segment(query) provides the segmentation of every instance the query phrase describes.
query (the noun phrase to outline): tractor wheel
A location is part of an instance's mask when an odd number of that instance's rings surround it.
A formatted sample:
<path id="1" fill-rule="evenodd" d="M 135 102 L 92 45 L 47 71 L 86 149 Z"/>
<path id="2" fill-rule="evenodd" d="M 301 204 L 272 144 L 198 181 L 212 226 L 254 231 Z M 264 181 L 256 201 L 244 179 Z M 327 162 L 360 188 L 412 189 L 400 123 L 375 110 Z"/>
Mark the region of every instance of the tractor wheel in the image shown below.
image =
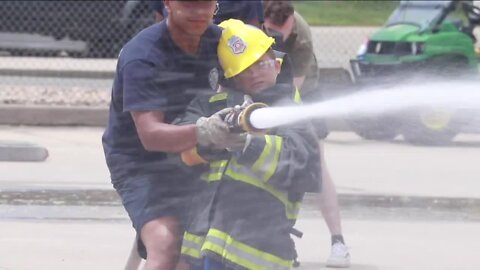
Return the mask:
<path id="1" fill-rule="evenodd" d="M 444 145 L 450 143 L 457 134 L 453 121 L 454 112 L 445 111 L 434 109 L 423 108 L 406 113 L 407 116 L 402 123 L 402 133 L 405 140 L 410 143 L 424 145 Z M 445 55 L 435 57 L 427 61 L 424 72 L 426 74 L 430 74 L 433 78 L 446 79 L 457 79 L 463 76 L 468 76 L 472 71 L 468 64 L 468 59 L 460 55 Z"/>
<path id="2" fill-rule="evenodd" d="M 445 145 L 451 143 L 451 142 L 457 134 L 453 119 L 453 112 L 425 110 L 420 112 L 414 113 L 403 123 L 402 133 L 405 140 L 410 143 L 420 145 Z"/>
<path id="3" fill-rule="evenodd" d="M 399 133 L 397 126 L 394 122 L 388 121 L 385 119 L 353 119 L 348 122 L 351 130 L 361 137 L 368 140 L 374 140 L 385 141 L 394 139 Z"/>

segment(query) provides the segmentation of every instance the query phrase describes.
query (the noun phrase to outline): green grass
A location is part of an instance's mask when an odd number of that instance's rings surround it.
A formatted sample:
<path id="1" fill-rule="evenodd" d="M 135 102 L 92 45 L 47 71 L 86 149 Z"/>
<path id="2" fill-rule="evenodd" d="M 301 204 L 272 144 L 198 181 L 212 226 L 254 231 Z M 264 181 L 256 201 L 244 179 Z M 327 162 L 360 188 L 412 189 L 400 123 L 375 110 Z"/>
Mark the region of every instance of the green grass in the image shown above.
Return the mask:
<path id="1" fill-rule="evenodd" d="M 383 1 L 379 0 L 373 1 L 346 0 L 328 1 L 312 1 L 296 0 L 294 2 L 295 8 L 306 20 L 310 25 L 325 26 L 379 26 L 383 25 L 391 13 L 396 7 L 399 1 Z"/>

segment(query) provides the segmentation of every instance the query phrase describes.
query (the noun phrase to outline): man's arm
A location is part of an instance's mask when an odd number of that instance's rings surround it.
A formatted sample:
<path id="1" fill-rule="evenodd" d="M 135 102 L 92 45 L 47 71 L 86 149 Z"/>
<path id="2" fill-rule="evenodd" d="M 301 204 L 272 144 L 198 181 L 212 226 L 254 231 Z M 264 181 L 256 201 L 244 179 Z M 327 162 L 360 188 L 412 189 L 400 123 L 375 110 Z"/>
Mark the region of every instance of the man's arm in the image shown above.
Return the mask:
<path id="1" fill-rule="evenodd" d="M 223 147 L 213 147 L 229 137 L 229 133 L 228 126 L 226 130 L 219 128 L 214 128 L 218 125 L 207 127 L 209 122 L 219 120 L 216 115 L 221 114 L 222 111 L 230 111 L 230 108 L 224 108 L 226 103 L 221 101 L 223 94 L 216 94 L 221 99 L 216 103 L 212 103 L 209 101 L 211 97 L 207 96 L 196 97 L 188 106 L 184 115 L 174 120 L 173 124 L 180 125 L 189 125 L 193 124 L 198 125 L 202 123 L 207 126 L 202 127 L 197 127 L 197 137 L 201 135 L 202 131 L 208 133 L 209 137 L 213 136 L 212 144 L 208 145 L 200 145 L 201 140 L 197 139 L 198 142 L 196 146 L 181 153 L 182 160 L 186 165 L 191 166 L 208 163 L 209 161 L 217 159 L 226 159 L 231 155 Z M 206 118 L 211 117 L 218 119 L 216 120 L 204 121 Z M 222 125 L 226 123 L 221 119 Z M 204 118 L 203 122 L 200 118 Z M 234 134 L 230 136 L 236 136 Z"/>
<path id="2" fill-rule="evenodd" d="M 173 153 L 179 153 L 192 148 L 196 145 L 197 141 L 196 130 L 196 126 L 192 124 L 180 126 L 164 123 L 164 113 L 157 111 L 149 111 L 145 112 L 130 112 L 135 123 L 139 138 L 142 144 L 147 151 L 157 151 Z"/>
<path id="3" fill-rule="evenodd" d="M 158 82 L 158 78 L 162 76 L 167 76 L 156 70 L 154 64 L 144 61 L 135 61 L 126 65 L 123 70 L 124 78 L 123 77 L 124 93 L 124 111 L 130 112 L 136 127 L 137 134 L 142 144 L 147 151 L 156 151 L 172 153 L 179 153 L 192 148 L 198 143 L 202 145 L 208 145 L 213 142 L 224 141 L 228 134 L 228 127 L 223 121 L 218 113 L 208 118 L 201 118 L 202 121 L 196 121 L 198 117 L 193 121 L 184 123 L 184 125 L 177 125 L 166 123 L 166 113 L 177 105 L 174 101 L 178 99 L 177 95 L 184 95 L 182 93 L 162 82 Z"/>
<path id="4" fill-rule="evenodd" d="M 292 57 L 293 67 L 294 83 L 297 88 L 301 90 L 305 79 L 308 72 L 310 68 L 314 61 L 314 57 L 312 45 L 308 42 L 304 42 L 297 45 L 294 52 L 292 52 L 291 59 Z"/>
<path id="5" fill-rule="evenodd" d="M 130 112 L 135 124 L 138 136 L 144 148 L 148 151 L 154 151 L 176 153 L 181 152 L 194 146 L 197 142 L 196 129 L 195 125 L 181 126 L 177 126 L 165 123 L 166 114 L 175 103 L 169 103 L 170 98 L 175 100 L 176 96 L 183 93 L 176 94 L 173 89 L 163 82 L 158 82 L 158 78 L 164 76 L 158 68 L 152 63 L 142 60 L 134 60 L 122 68 L 124 93 L 123 97 L 124 111 Z M 168 82 L 168 77 L 164 78 Z"/>

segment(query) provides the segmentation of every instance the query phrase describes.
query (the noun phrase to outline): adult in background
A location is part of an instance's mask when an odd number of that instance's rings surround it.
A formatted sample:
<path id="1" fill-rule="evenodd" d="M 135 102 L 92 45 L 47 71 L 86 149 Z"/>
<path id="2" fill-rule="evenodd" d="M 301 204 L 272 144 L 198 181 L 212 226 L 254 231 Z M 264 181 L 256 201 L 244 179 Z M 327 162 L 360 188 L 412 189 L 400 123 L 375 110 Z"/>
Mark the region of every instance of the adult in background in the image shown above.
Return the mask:
<path id="1" fill-rule="evenodd" d="M 264 12 L 265 19 L 264 26 L 268 32 L 280 40 L 278 50 L 286 52 L 291 59 L 295 85 L 301 90 L 302 99 L 309 100 L 312 95 L 317 91 L 318 73 L 317 63 L 313 49 L 312 38 L 311 32 L 309 26 L 299 13 L 296 12 L 291 1 L 264 0 L 265 14 Z M 343 237 L 336 188 L 324 163 L 322 174 L 322 185 L 323 189 L 319 196 L 320 206 L 322 213 L 331 234 L 331 253 L 327 261 L 327 266 L 334 267 L 349 267 L 350 263 L 350 256 Z M 314 121 L 315 124 L 323 124 L 316 122 Z"/>
<path id="2" fill-rule="evenodd" d="M 212 91 L 212 73 L 218 65 L 216 49 L 222 31 L 211 22 L 216 8 L 216 1 L 212 0 L 194 1 L 185 1 L 165 0 L 164 5 L 169 14 L 164 21 L 153 25 L 140 32 L 125 45 L 120 53 L 113 85 L 108 124 L 102 138 L 107 165 L 110 171 L 112 184 L 118 193 L 137 233 L 138 249 L 141 256 L 146 259 L 145 269 L 174 269 L 178 260 L 182 229 L 193 184 L 193 173 L 183 169 L 177 162 L 167 158 L 167 153 L 179 153 L 195 146 L 198 142 L 206 144 L 221 140 L 222 130 L 215 129 L 214 121 L 205 121 L 196 125 L 177 126 L 170 123 L 183 112 L 195 95 L 203 91 Z"/>
<path id="3" fill-rule="evenodd" d="M 265 18 L 264 25 L 268 33 L 275 36 L 279 39 L 275 48 L 280 51 L 286 52 L 292 60 L 295 84 L 301 91 L 304 97 L 311 94 L 311 92 L 316 91 L 318 79 L 318 70 L 317 61 L 313 50 L 312 35 L 309 26 L 302 16 L 294 10 L 293 4 L 289 1 L 264 0 L 265 12 Z"/>

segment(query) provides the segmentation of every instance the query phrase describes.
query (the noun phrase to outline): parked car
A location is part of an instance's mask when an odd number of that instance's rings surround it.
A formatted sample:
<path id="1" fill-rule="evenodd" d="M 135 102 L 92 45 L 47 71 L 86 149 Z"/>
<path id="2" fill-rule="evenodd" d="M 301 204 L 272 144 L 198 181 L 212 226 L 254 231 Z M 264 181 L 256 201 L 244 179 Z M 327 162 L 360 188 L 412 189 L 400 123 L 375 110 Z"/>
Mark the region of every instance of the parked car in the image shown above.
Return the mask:
<path id="1" fill-rule="evenodd" d="M 153 14 L 146 1 L 127 1 L 123 0 L 111 1 L 0 1 L 0 34 L 13 38 L 16 42 L 0 42 L 0 51 L 5 51 L 14 55 L 20 54 L 25 55 L 45 55 L 56 54 L 60 51 L 72 56 L 89 57 L 116 57 L 124 42 L 140 30 L 154 22 Z M 41 44 L 39 36 L 43 38 L 50 37 L 53 44 L 59 42 L 56 46 L 46 46 Z M 72 44 L 78 41 L 84 42 L 85 46 L 62 46 L 58 44 Z"/>

